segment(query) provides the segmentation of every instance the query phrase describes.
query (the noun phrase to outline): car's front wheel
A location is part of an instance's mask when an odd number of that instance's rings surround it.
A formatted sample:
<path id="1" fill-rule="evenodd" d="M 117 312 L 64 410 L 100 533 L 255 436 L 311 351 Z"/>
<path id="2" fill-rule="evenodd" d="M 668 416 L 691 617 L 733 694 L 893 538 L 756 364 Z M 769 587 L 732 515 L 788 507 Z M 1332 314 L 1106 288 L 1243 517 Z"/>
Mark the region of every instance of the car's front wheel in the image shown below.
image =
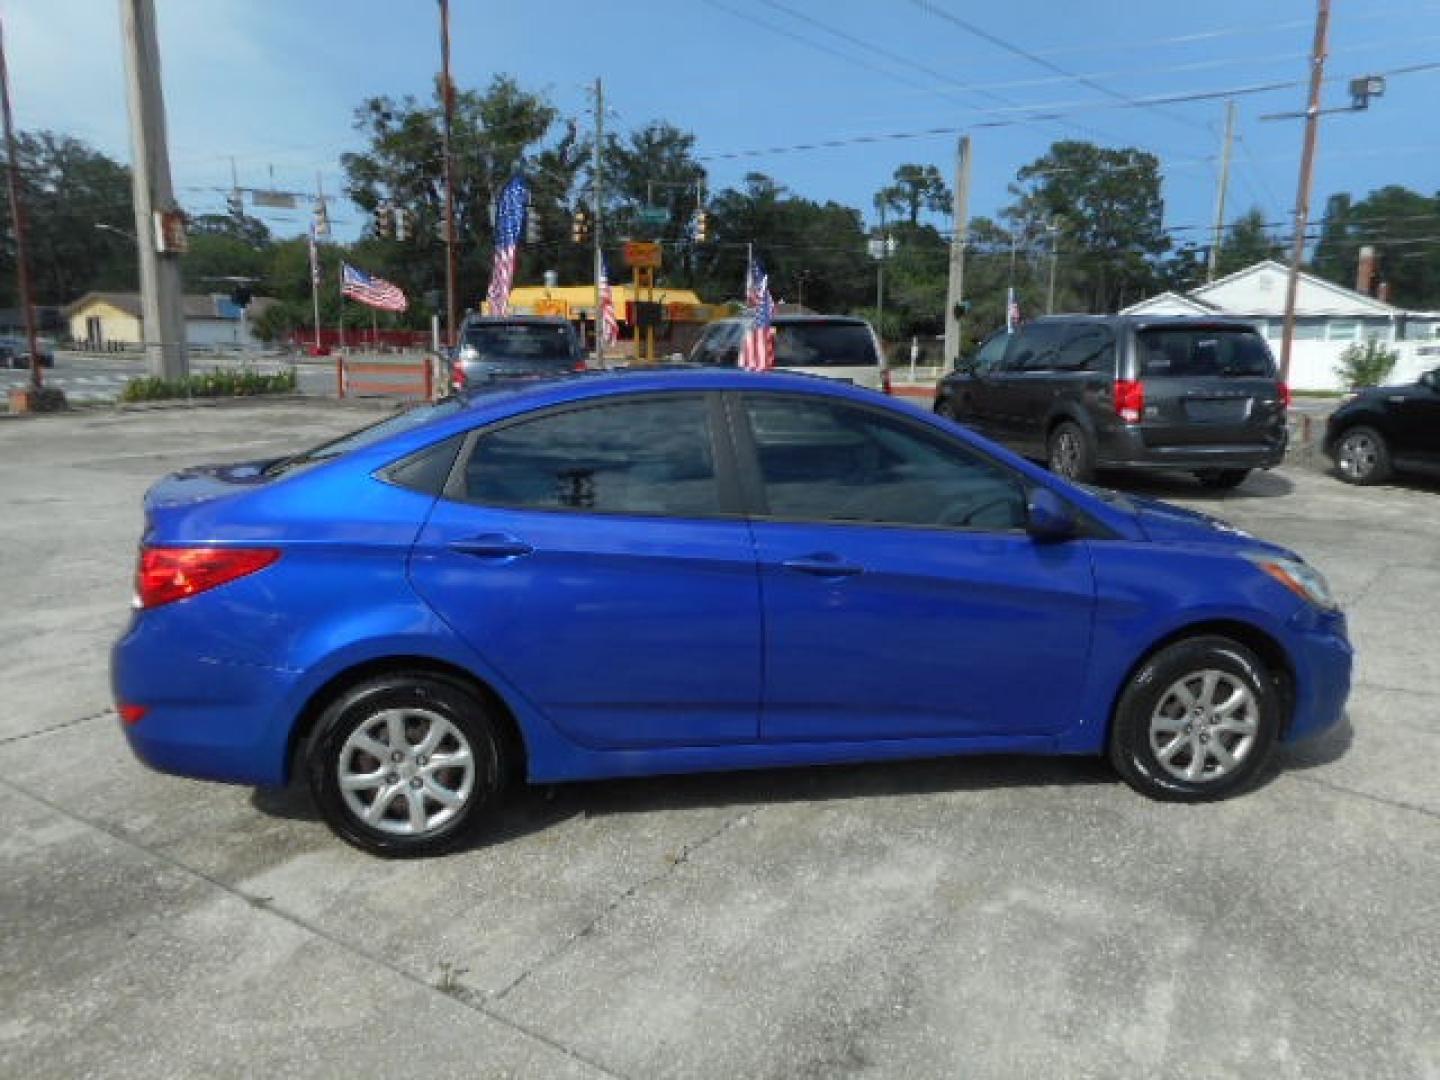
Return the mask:
<path id="1" fill-rule="evenodd" d="M 366 682 L 339 696 L 323 713 L 308 747 L 307 766 L 311 790 L 326 822 L 341 838 L 373 854 L 402 857 L 436 854 L 461 841 L 498 803 L 507 773 L 504 742 L 483 701 L 465 686 L 421 673 L 397 673 Z"/>
<path id="2" fill-rule="evenodd" d="M 1180 641 L 1155 652 L 1132 676 L 1122 694 L 1112 722 L 1109 755 L 1118 772 L 1132 788 L 1152 798 L 1175 801 L 1200 801 L 1224 797 L 1248 786 L 1265 765 L 1278 734 L 1282 708 L 1278 692 L 1265 666 L 1252 651 L 1227 637 L 1205 636 Z"/>
<path id="3" fill-rule="evenodd" d="M 1350 483 L 1363 486 L 1384 482 L 1391 475 L 1391 463 L 1389 449 L 1383 436 L 1371 427 L 1357 426 L 1345 432 L 1336 444 L 1335 456 L 1338 473 L 1342 479 Z"/>

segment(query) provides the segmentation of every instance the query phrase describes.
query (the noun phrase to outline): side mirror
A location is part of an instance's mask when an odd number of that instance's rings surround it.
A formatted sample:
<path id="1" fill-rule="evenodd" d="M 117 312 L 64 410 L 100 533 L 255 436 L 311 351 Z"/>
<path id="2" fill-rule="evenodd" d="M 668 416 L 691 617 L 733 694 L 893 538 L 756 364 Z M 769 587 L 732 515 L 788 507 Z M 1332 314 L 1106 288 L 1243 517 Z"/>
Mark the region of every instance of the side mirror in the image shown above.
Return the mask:
<path id="1" fill-rule="evenodd" d="M 1078 530 L 1078 523 L 1071 507 L 1055 493 L 1043 486 L 1037 486 L 1031 490 L 1027 505 L 1027 532 L 1035 541 L 1044 543 L 1064 541 L 1073 538 Z"/>

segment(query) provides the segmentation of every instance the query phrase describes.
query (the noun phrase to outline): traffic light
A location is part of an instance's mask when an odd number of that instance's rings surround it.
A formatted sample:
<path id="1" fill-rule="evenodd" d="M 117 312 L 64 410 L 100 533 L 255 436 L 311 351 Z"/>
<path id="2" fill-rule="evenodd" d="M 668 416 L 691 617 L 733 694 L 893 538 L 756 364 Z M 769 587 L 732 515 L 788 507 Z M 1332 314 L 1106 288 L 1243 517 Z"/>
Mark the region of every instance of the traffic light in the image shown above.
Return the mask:
<path id="1" fill-rule="evenodd" d="M 969 311 L 971 307 L 971 302 L 967 300 L 962 300 L 955 303 L 952 310 L 954 318 L 958 320 L 963 318 Z"/>
<path id="2" fill-rule="evenodd" d="M 692 235 L 695 243 L 704 243 L 708 237 L 708 216 L 704 208 L 698 208 L 694 211 L 692 226 Z"/>
<path id="3" fill-rule="evenodd" d="M 232 291 L 230 297 L 231 301 L 237 308 L 244 309 L 249 307 L 253 298 L 253 293 L 250 285 L 237 285 Z"/>
<path id="4" fill-rule="evenodd" d="M 395 212 L 389 203 L 380 203 L 374 211 L 374 224 L 376 235 L 382 238 L 390 238 L 394 236 L 395 228 Z"/>
<path id="5" fill-rule="evenodd" d="M 588 212 L 582 207 L 575 210 L 572 220 L 572 241 L 578 244 L 588 243 L 591 233 L 591 224 Z"/>

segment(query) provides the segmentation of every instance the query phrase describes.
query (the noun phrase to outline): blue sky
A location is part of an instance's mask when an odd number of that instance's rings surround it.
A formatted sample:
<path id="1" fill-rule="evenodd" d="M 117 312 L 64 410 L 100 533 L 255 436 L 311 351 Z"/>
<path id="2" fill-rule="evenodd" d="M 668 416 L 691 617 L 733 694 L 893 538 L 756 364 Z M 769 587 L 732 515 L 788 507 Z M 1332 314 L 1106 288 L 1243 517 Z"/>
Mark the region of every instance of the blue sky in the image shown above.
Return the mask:
<path id="1" fill-rule="evenodd" d="M 679 0 L 660 5 L 549 0 L 544 5 L 452 0 L 455 73 L 462 86 L 480 86 L 501 71 L 548 95 L 565 114 L 586 111 L 588 83 L 600 75 L 620 129 L 660 117 L 695 132 L 702 156 L 1023 117 L 1017 106 L 1053 105 L 1073 113 L 1068 120 L 974 129 L 973 213 L 990 214 L 1005 204 L 1012 175 L 1059 137 L 1155 151 L 1164 165 L 1167 226 L 1204 225 L 1213 215 L 1223 101 L 1139 109 L 973 36 L 923 6 L 949 11 L 1075 75 L 1130 99 L 1305 80 L 1314 13 L 1312 0 L 1211 0 L 1207 3 L 1023 0 L 987 5 L 947 0 Z M 242 185 L 312 189 L 319 172 L 328 191 L 340 188 L 339 154 L 357 146 L 350 115 L 365 95 L 426 93 L 439 59 L 435 0 L 157 0 L 174 177 L 182 202 L 195 213 L 220 208 L 234 155 Z M 126 161 L 128 147 L 116 0 L 2 0 L 17 124 L 72 133 Z M 1325 118 L 1317 167 L 1316 214 L 1329 193 L 1399 183 L 1430 193 L 1440 190 L 1440 134 L 1434 119 L 1440 71 L 1397 76 L 1368 113 Z M 872 194 L 902 161 L 933 162 L 950 172 L 955 136 L 945 135 L 707 161 L 713 188 L 734 184 L 749 170 L 765 171 L 798 193 L 869 208 Z M 1347 78 L 1440 59 L 1440 0 L 1335 0 L 1326 103 L 1343 105 Z M 1238 98 L 1240 121 L 1230 200 L 1235 214 L 1257 204 L 1271 221 L 1285 221 L 1293 204 L 1301 139 L 1299 121 L 1261 121 L 1263 113 L 1299 109 L 1305 90 L 1297 88 Z M 336 212 L 342 237 L 359 230 L 359 214 L 348 206 Z M 269 216 L 281 234 L 301 230 L 299 214 Z"/>

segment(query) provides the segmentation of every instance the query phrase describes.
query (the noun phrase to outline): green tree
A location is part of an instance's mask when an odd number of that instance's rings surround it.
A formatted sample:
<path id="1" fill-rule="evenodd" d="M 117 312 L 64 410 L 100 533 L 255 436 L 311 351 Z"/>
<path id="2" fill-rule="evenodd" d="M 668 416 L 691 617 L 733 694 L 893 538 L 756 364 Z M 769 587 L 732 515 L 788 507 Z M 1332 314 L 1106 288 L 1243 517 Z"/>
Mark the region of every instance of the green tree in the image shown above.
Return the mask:
<path id="1" fill-rule="evenodd" d="M 1283 254 L 1282 247 L 1273 240 L 1267 230 L 1264 212 L 1256 206 L 1233 221 L 1226 231 L 1217 256 L 1217 276 L 1223 276 L 1244 269 L 1266 259 L 1278 258 Z"/>
<path id="2" fill-rule="evenodd" d="M 1440 234 L 1440 194 L 1429 197 L 1394 184 L 1378 189 L 1356 203 L 1347 193 L 1334 196 L 1328 201 L 1314 258 L 1314 269 L 1318 274 L 1346 287 L 1355 286 L 1359 251 L 1362 246 L 1374 246 L 1379 262 L 1379 279 L 1388 283 L 1390 301 L 1400 306 L 1417 309 L 1440 308 L 1440 245 L 1434 241 Z"/>
<path id="3" fill-rule="evenodd" d="M 20 188 L 28 223 L 28 247 L 33 293 L 38 304 L 67 304 L 90 289 L 135 289 L 137 267 L 134 243 L 128 236 L 134 228 L 129 169 L 76 139 L 47 131 L 21 132 L 17 137 Z M 14 247 L 8 200 L 0 199 L 0 234 L 6 239 L 0 246 L 0 304 L 11 306 L 17 303 Z"/>
<path id="4" fill-rule="evenodd" d="M 1084 141 L 1063 141 L 1053 144 L 1047 154 L 1019 170 L 1010 190 L 1016 201 L 1003 212 L 1013 231 L 1027 238 L 1037 236 L 1053 222 L 1058 228 L 1060 248 L 1067 253 L 1061 264 L 1067 291 L 1078 297 L 1089 312 L 1111 312 L 1152 292 L 1159 281 L 1157 262 L 1171 246 L 1162 225 L 1163 207 L 1158 157 L 1137 149 L 1105 149 Z"/>
<path id="5" fill-rule="evenodd" d="M 681 245 L 681 268 L 687 264 L 685 247 L 690 243 L 690 224 L 706 179 L 706 172 L 694 158 L 694 135 L 662 121 L 653 121 L 623 137 L 609 135 L 603 157 L 606 227 L 613 236 L 654 238 Z M 663 228 L 644 227 L 637 221 L 637 210 L 646 205 L 666 209 L 669 218 Z"/>
<path id="6" fill-rule="evenodd" d="M 912 227 L 917 226 L 922 209 L 939 214 L 951 210 L 952 194 L 935 165 L 901 164 L 893 173 L 893 183 L 880 191 L 876 197 L 877 206 L 897 212 Z"/>

